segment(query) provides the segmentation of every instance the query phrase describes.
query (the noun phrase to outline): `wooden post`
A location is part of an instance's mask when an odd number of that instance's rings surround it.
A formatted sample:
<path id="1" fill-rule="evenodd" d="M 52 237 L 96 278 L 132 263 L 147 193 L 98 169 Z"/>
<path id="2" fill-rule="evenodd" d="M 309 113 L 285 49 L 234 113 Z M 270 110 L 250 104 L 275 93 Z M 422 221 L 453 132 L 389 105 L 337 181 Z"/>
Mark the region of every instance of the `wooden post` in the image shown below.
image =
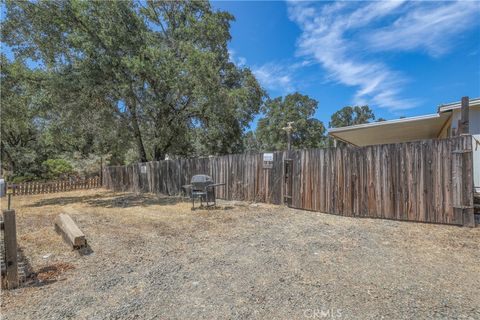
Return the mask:
<path id="1" fill-rule="evenodd" d="M 461 116 L 459 126 L 459 134 L 469 134 L 469 97 L 462 97 L 461 102 Z"/>
<path id="2" fill-rule="evenodd" d="M 100 186 L 103 186 L 103 157 L 101 157 L 100 160 Z"/>
<path id="3" fill-rule="evenodd" d="M 13 289 L 18 287 L 18 275 L 17 252 L 16 225 L 15 216 L 15 210 L 3 210 L 4 230 L 5 253 L 6 275 L 6 285 L 7 289 Z"/>
<path id="4" fill-rule="evenodd" d="M 473 227 L 475 226 L 474 215 L 474 210 L 473 195 L 474 191 L 473 178 L 473 158 L 471 136 L 463 136 L 458 138 L 454 144 L 455 150 L 453 151 L 452 164 L 452 199 L 454 218 L 454 224 L 463 224 L 464 226 Z"/>
<path id="5" fill-rule="evenodd" d="M 472 138 L 473 137 L 469 136 L 464 138 L 464 145 L 463 147 L 465 152 L 462 155 L 462 167 L 463 201 L 465 207 L 463 213 L 463 222 L 464 226 L 475 227 L 474 210 L 474 196 L 473 161 Z M 467 114 L 467 122 L 466 126 L 468 135 L 468 111 Z M 468 97 L 467 99 L 467 107 L 468 105 Z"/>

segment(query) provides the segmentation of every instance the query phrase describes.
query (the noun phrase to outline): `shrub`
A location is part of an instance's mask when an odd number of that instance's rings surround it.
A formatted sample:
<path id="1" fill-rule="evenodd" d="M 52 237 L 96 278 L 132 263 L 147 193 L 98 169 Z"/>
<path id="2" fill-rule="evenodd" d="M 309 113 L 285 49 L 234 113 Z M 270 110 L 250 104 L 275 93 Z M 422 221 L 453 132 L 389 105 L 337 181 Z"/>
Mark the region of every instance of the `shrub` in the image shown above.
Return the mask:
<path id="1" fill-rule="evenodd" d="M 18 175 L 14 175 L 7 178 L 7 182 L 8 181 L 12 183 L 20 183 L 25 182 L 34 181 L 39 179 L 39 177 L 32 173 L 23 173 L 25 174 Z"/>
<path id="2" fill-rule="evenodd" d="M 75 173 L 72 164 L 68 161 L 64 159 L 48 159 L 42 163 L 45 170 L 45 179 L 50 180 L 63 179 Z"/>

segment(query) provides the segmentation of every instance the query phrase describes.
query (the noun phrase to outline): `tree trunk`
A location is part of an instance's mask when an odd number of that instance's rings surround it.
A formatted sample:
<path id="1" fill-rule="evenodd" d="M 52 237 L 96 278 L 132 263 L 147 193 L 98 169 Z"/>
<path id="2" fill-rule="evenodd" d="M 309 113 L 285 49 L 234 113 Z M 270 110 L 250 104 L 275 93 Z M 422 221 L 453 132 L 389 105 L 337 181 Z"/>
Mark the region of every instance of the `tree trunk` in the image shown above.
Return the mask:
<path id="1" fill-rule="evenodd" d="M 137 146 L 137 149 L 140 162 L 147 162 L 147 158 L 142 138 L 140 128 L 138 123 L 137 112 L 135 103 L 129 103 L 127 102 L 126 104 L 130 112 L 131 116 L 131 120 L 135 142 Z"/>
<path id="2" fill-rule="evenodd" d="M 154 160 L 158 161 L 161 160 L 165 160 L 165 153 L 160 147 L 156 146 L 154 150 Z"/>
<path id="3" fill-rule="evenodd" d="M 159 145 L 155 145 L 154 150 L 154 159 L 157 161 L 161 160 L 165 160 L 166 156 L 167 156 L 167 152 L 172 144 L 172 141 L 175 136 L 175 130 L 173 130 L 173 132 L 170 136 L 167 142 L 161 148 Z"/>

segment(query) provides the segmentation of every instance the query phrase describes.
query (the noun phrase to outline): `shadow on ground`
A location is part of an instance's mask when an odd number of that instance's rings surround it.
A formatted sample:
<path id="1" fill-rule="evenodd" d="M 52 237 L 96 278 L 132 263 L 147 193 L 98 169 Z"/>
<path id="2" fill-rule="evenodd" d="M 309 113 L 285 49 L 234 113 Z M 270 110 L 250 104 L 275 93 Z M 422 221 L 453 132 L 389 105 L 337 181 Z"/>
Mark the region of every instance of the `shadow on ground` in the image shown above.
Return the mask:
<path id="1" fill-rule="evenodd" d="M 232 206 L 213 205 L 204 205 L 202 206 L 198 205 L 193 208 L 192 206 L 192 211 L 196 211 L 203 210 L 209 211 L 228 210 L 232 210 L 236 207 Z"/>
<path id="2" fill-rule="evenodd" d="M 28 280 L 25 284 L 25 286 L 30 287 L 39 287 L 51 284 L 63 279 L 59 278 L 63 273 L 67 271 L 75 268 L 74 266 L 68 263 L 60 262 L 40 268 L 38 271 L 31 274 Z"/>
<path id="3" fill-rule="evenodd" d="M 161 195 L 155 196 L 147 196 L 140 194 L 128 194 L 116 195 L 113 193 L 105 198 L 105 194 L 99 195 L 78 196 L 43 199 L 33 203 L 28 207 L 39 207 L 53 205 L 58 205 L 63 206 L 78 203 L 85 203 L 91 206 L 97 207 L 114 208 L 123 208 L 139 206 L 143 207 L 153 205 L 174 205 L 180 203 L 189 202 L 189 198 L 171 197 Z"/>
<path id="4" fill-rule="evenodd" d="M 175 205 L 181 203 L 188 202 L 188 199 L 178 197 L 174 197 L 160 196 L 150 197 L 142 195 L 128 194 L 129 195 L 124 195 L 110 198 L 106 199 L 105 198 L 99 199 L 93 199 L 86 201 L 89 205 L 93 206 L 104 207 L 121 207 L 123 208 L 128 207 L 156 205 Z"/>
<path id="5" fill-rule="evenodd" d="M 93 250 L 88 243 L 87 244 L 85 247 L 78 249 L 78 254 L 81 256 L 87 256 L 92 254 L 93 253 L 95 252 Z"/>

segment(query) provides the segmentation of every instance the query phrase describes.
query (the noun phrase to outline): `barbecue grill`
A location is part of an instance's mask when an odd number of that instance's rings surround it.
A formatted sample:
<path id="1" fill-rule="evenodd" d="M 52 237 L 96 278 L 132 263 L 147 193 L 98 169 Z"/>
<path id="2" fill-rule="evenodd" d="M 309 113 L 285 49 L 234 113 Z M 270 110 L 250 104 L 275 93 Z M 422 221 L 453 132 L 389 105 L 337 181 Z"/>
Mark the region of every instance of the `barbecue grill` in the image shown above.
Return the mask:
<path id="1" fill-rule="evenodd" d="M 183 186 L 184 189 L 190 189 L 190 197 L 192 200 L 192 210 L 196 209 L 195 208 L 195 198 L 200 198 L 200 207 L 202 208 L 205 201 L 206 207 L 215 206 L 216 204 L 215 192 L 215 188 L 221 186 L 225 185 L 225 183 L 214 183 L 213 179 L 209 176 L 204 174 L 194 175 L 191 180 L 191 184 Z"/>

